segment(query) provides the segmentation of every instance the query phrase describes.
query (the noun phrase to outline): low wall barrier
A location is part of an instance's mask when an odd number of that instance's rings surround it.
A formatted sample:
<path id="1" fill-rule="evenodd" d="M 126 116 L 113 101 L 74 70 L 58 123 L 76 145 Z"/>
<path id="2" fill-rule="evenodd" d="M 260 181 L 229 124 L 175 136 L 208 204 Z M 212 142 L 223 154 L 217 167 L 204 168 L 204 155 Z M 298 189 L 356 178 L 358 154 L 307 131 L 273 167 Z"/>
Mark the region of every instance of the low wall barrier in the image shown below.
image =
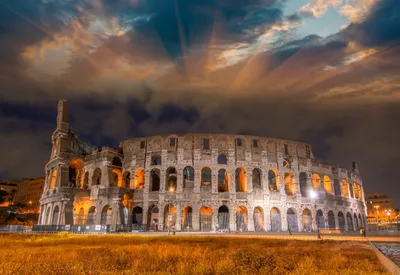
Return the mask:
<path id="1" fill-rule="evenodd" d="M 400 267 L 398 266 L 391 260 L 378 249 L 376 245 L 370 242 L 369 243 L 377 256 L 379 260 L 386 269 L 393 275 L 400 275 Z"/>

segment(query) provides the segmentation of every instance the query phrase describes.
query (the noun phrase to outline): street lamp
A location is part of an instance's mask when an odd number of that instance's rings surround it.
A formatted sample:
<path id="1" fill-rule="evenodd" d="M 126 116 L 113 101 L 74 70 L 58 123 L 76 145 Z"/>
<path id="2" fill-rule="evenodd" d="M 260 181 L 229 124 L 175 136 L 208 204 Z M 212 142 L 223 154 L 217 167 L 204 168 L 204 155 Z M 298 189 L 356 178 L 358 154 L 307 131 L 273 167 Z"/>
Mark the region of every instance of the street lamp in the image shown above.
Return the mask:
<path id="1" fill-rule="evenodd" d="M 319 226 L 319 222 L 317 218 L 318 217 L 317 212 L 317 208 L 316 204 L 317 194 L 314 190 L 311 190 L 310 193 L 310 197 L 314 199 L 314 204 L 316 216 L 317 230 L 317 238 L 320 239 L 321 239 Z"/>

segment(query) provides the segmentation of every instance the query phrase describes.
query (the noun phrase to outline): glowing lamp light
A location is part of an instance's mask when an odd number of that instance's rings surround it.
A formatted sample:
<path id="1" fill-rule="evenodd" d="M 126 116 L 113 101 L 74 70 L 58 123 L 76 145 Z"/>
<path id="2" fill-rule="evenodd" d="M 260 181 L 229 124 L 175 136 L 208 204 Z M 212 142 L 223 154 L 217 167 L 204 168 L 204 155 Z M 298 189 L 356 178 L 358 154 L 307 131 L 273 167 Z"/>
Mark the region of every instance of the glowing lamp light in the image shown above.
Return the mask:
<path id="1" fill-rule="evenodd" d="M 170 192 L 174 192 L 174 188 L 172 186 L 169 190 Z"/>
<path id="2" fill-rule="evenodd" d="M 311 190 L 310 193 L 310 197 L 314 199 L 317 197 L 317 193 L 313 190 Z"/>

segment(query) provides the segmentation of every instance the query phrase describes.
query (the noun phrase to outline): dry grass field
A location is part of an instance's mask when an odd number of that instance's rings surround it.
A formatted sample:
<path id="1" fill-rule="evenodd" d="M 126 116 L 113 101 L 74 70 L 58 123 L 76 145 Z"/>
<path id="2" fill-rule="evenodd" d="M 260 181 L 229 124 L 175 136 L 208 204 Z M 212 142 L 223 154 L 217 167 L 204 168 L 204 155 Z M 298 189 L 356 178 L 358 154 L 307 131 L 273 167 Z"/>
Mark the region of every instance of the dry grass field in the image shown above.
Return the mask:
<path id="1" fill-rule="evenodd" d="M 0 274 L 153 274 L 296 274 L 302 274 L 306 275 L 315 274 L 358 274 L 388 274 L 375 255 L 366 243 L 356 242 L 324 241 L 307 241 L 212 237 L 180 237 L 176 236 L 162 237 L 146 237 L 121 235 L 91 236 L 84 235 L 76 236 L 67 234 L 49 235 L 14 235 L 0 234 Z"/>

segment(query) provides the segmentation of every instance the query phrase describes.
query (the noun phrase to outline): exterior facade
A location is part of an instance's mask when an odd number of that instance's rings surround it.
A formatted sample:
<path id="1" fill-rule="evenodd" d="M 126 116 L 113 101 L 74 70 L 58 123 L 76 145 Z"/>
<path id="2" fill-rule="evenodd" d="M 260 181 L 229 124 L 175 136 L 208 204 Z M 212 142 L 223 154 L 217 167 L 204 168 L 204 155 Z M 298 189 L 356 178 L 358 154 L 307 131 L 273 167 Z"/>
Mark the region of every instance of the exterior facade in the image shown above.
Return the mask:
<path id="1" fill-rule="evenodd" d="M 129 139 L 121 142 L 118 149 L 104 147 L 100 149 L 79 140 L 67 121 L 67 101 L 59 101 L 57 127 L 52 137 L 53 147 L 50 159 L 45 168 L 46 175 L 44 192 L 40 201 L 41 205 L 39 225 L 106 225 L 149 230 L 164 230 L 173 227 L 177 230 L 212 231 L 218 228 L 235 231 L 311 231 L 321 227 L 353 231 L 365 225 L 367 211 L 364 199 L 362 181 L 355 163 L 349 170 L 314 159 L 311 145 L 298 142 L 253 136 L 210 134 L 195 134 L 160 136 Z M 310 198 L 311 190 L 317 195 Z"/>
<path id="2" fill-rule="evenodd" d="M 17 185 L 17 190 L 13 199 L 13 204 L 21 204 L 26 206 L 26 208 L 35 212 L 38 213 L 40 208 L 40 199 L 43 193 L 45 180 L 44 177 L 39 177 L 35 179 L 27 179 L 20 181 Z"/>

